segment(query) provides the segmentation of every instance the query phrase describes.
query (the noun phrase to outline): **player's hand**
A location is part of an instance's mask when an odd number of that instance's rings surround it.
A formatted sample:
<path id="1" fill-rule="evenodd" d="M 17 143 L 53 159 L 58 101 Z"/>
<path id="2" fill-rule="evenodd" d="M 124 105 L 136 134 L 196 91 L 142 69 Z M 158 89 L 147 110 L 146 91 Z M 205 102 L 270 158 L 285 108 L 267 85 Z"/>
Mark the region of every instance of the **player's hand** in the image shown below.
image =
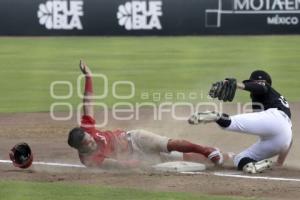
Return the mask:
<path id="1" fill-rule="evenodd" d="M 226 78 L 225 80 L 219 81 L 215 83 L 213 83 L 209 92 L 209 96 L 213 98 L 217 98 L 225 102 L 229 101 L 230 103 L 234 98 L 237 86 L 235 78 Z"/>
<path id="2" fill-rule="evenodd" d="M 80 64 L 79 65 L 80 69 L 82 72 L 84 74 L 88 76 L 92 75 L 91 74 L 91 72 L 87 65 L 81 60 L 80 59 Z"/>

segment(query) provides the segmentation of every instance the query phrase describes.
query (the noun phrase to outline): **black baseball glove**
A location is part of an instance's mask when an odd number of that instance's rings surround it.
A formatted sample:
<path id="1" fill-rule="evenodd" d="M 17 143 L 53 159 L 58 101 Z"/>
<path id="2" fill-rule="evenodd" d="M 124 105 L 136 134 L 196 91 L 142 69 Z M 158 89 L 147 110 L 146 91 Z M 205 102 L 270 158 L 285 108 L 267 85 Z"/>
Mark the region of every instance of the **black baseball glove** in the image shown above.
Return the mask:
<path id="1" fill-rule="evenodd" d="M 18 143 L 12 148 L 10 154 L 9 152 L 10 159 L 11 159 L 14 166 L 17 167 L 25 169 L 26 168 L 30 167 L 32 163 L 33 159 L 32 151 L 27 143 Z"/>
<path id="2" fill-rule="evenodd" d="M 217 82 L 212 84 L 212 86 L 209 92 L 209 96 L 213 98 L 215 98 L 219 97 L 223 87 L 224 83 L 223 81 L 219 81 Z"/>
<path id="3" fill-rule="evenodd" d="M 209 96 L 213 98 L 217 98 L 220 100 L 225 101 L 223 102 L 229 101 L 231 102 L 234 98 L 237 86 L 237 84 L 236 79 L 232 78 L 227 78 L 223 81 L 219 81 L 215 83 L 213 83 L 211 88 L 209 92 Z"/>

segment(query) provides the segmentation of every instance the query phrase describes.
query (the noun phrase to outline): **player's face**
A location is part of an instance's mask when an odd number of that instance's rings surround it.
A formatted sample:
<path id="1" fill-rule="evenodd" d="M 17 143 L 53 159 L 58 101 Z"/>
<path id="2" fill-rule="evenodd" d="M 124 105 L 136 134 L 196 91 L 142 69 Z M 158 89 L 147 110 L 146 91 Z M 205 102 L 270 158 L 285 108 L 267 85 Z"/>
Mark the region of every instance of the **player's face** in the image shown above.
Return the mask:
<path id="1" fill-rule="evenodd" d="M 79 150 L 82 153 L 86 153 L 94 151 L 97 149 L 97 144 L 93 137 L 89 134 L 85 133 L 85 135 L 80 147 Z"/>
<path id="2" fill-rule="evenodd" d="M 257 84 L 262 83 L 266 83 L 266 81 L 264 80 L 253 80 L 254 83 L 259 83 Z"/>

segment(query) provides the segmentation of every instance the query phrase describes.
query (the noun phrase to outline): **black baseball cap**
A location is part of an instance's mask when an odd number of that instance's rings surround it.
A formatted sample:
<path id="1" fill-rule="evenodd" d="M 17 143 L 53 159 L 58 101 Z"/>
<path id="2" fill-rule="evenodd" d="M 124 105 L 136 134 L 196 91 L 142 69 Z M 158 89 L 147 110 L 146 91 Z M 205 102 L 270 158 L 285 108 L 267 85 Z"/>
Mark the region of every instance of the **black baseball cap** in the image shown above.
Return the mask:
<path id="1" fill-rule="evenodd" d="M 249 79 L 247 80 L 242 81 L 245 82 L 250 82 L 256 80 L 264 80 L 270 85 L 272 85 L 272 80 L 270 75 L 266 72 L 262 70 L 256 70 L 252 72 Z"/>

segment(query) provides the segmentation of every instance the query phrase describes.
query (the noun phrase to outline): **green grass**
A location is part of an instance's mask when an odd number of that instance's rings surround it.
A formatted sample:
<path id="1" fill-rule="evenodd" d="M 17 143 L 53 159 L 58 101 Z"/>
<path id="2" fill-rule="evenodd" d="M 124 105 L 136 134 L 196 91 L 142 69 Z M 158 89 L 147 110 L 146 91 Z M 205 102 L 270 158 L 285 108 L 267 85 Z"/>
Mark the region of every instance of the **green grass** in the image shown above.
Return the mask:
<path id="1" fill-rule="evenodd" d="M 260 68 L 268 71 L 272 75 L 275 88 L 282 92 L 290 101 L 300 101 L 300 95 L 297 90 L 300 86 L 300 65 L 300 36 L 233 36 L 231 37 L 57 37 L 40 37 L 32 38 L 4 37 L 0 38 L 0 89 L 1 93 L 0 102 L 0 112 L 25 112 L 48 111 L 51 104 L 56 101 L 50 95 L 49 89 L 52 82 L 59 80 L 69 81 L 76 86 L 76 79 L 79 74 L 78 65 L 79 58 L 83 58 L 95 73 L 102 73 L 108 76 L 109 82 L 109 96 L 101 101 L 109 105 L 119 101 L 112 97 L 111 87 L 114 81 L 121 80 L 131 80 L 135 85 L 135 96 L 129 102 L 141 102 L 141 92 L 158 92 L 162 93 L 169 92 L 207 92 L 211 83 L 226 77 L 235 77 L 241 80 L 246 79 L 253 70 Z M 74 107 L 81 101 L 76 94 L 76 88 L 74 86 L 72 98 L 58 101 L 62 102 L 71 102 Z M 248 99 L 248 93 L 238 94 L 236 101 L 244 101 Z M 130 88 L 124 86 L 117 89 L 120 94 L 128 94 Z M 56 87 L 56 94 L 67 94 L 66 87 Z M 100 94 L 102 81 L 95 81 L 95 86 Z M 200 94 L 195 101 L 204 101 L 207 99 L 200 99 Z"/>
<path id="2" fill-rule="evenodd" d="M 71 184 L 53 183 L 21 182 L 5 181 L 7 182 L 1 181 L 0 184 L 0 199 L 7 200 L 15 200 L 19 199 L 26 200 L 90 200 L 102 200 L 100 199 L 109 200 L 200 200 L 235 200 L 242 199 L 246 200 L 246 198 L 237 198 L 217 196 L 207 196 L 203 195 L 195 194 L 172 192 L 152 192 L 144 191 L 133 189 L 124 189 L 114 188 L 95 186 L 87 185 L 89 186 Z"/>

